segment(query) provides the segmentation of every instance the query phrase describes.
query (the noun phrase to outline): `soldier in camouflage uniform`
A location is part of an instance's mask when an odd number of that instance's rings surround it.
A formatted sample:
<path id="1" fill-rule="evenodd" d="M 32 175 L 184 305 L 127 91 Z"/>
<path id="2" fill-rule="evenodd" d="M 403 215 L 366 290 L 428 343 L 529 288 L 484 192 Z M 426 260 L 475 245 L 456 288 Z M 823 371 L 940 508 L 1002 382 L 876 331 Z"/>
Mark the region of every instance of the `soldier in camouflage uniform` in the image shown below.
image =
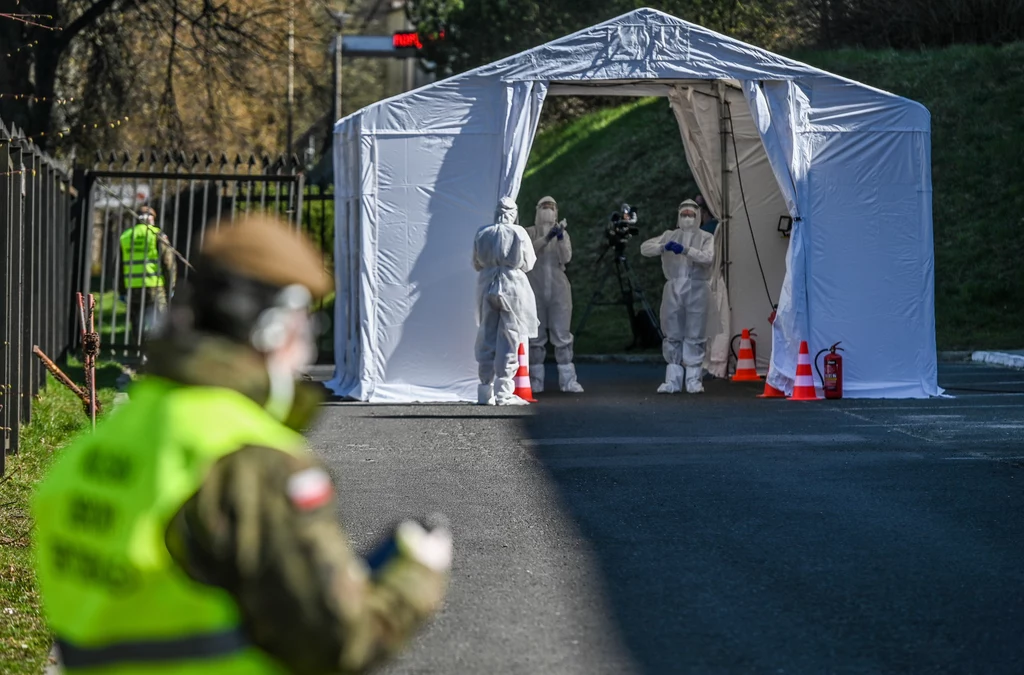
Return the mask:
<path id="1" fill-rule="evenodd" d="M 313 354 L 308 304 L 311 297 L 325 295 L 333 286 L 314 247 L 287 226 L 263 216 L 252 216 L 209 235 L 193 276 L 171 304 L 167 320 L 149 342 L 150 370 L 131 390 L 131 401 L 110 415 L 96 432 L 69 446 L 35 497 L 37 568 L 43 604 L 66 669 L 97 668 L 88 672 L 147 672 L 150 664 L 162 673 L 295 673 L 303 675 L 362 672 L 390 657 L 438 609 L 445 593 L 451 560 L 451 537 L 446 527 L 401 522 L 378 552 L 365 560 L 352 552 L 337 518 L 332 482 L 295 431 L 306 427 L 320 399 L 320 386 L 297 381 L 298 370 Z"/>

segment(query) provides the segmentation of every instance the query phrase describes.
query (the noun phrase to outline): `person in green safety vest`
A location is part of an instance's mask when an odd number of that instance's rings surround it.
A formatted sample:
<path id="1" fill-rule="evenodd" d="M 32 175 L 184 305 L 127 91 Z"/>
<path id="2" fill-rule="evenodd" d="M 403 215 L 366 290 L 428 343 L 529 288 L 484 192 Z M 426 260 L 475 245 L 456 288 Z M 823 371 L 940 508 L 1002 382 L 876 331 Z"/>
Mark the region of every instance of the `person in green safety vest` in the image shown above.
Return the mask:
<path id="1" fill-rule="evenodd" d="M 131 386 L 129 400 L 61 453 L 33 496 L 35 568 L 44 611 L 66 673 L 159 673 L 165 675 L 292 673 L 303 675 L 362 672 L 387 660 L 438 610 L 446 593 L 452 556 L 452 536 L 441 518 L 403 520 L 385 535 L 381 546 L 365 558 L 352 552 L 338 516 L 334 483 L 301 437 L 320 401 L 322 387 L 298 379 L 316 352 L 309 304 L 334 288 L 320 255 L 307 239 L 273 216 L 250 215 L 209 234 L 194 268 L 149 342 L 149 372 Z"/>
<path id="2" fill-rule="evenodd" d="M 165 311 L 176 284 L 176 260 L 169 239 L 156 224 L 156 213 L 150 206 L 141 206 L 135 223 L 120 235 L 121 297 L 128 307 L 127 322 L 132 331 L 127 342 L 131 344 L 142 344 L 144 335 L 150 331 L 159 315 Z"/>

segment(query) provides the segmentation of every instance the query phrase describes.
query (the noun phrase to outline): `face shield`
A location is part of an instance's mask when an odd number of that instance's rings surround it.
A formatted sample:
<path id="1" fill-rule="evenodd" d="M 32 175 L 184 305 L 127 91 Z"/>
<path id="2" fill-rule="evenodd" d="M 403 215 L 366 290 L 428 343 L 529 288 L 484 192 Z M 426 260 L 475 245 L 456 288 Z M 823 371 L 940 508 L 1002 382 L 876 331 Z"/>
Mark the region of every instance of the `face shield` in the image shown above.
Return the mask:
<path id="1" fill-rule="evenodd" d="M 552 226 L 558 221 L 558 216 L 557 205 L 553 198 L 549 197 L 544 197 L 538 203 L 536 211 L 535 224 L 539 226 Z"/>
<path id="2" fill-rule="evenodd" d="M 692 229 L 697 227 L 700 222 L 700 210 L 696 203 L 691 200 L 687 200 L 680 204 L 678 211 L 677 223 L 677 227 L 681 229 Z"/>

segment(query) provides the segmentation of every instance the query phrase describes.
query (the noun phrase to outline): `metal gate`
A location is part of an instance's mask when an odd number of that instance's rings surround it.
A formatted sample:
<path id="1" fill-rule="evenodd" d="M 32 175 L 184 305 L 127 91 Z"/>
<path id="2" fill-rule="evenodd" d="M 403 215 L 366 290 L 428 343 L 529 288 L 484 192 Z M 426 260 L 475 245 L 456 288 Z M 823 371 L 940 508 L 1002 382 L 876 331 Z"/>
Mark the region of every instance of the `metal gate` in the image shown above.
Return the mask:
<path id="1" fill-rule="evenodd" d="M 306 185 L 303 169 L 295 157 L 240 157 L 187 156 L 181 153 L 151 153 L 132 158 L 126 155 L 99 158 L 94 168 L 85 173 L 86 213 L 91 226 L 90 259 L 86 262 L 91 290 L 96 296 L 96 330 L 100 333 L 103 356 L 132 361 L 141 354 L 144 324 L 154 313 L 140 289 L 123 288 L 121 234 L 137 223 L 140 207 L 149 205 L 156 213 L 156 226 L 167 235 L 179 255 L 176 266 L 179 283 L 187 278 L 208 230 L 236 220 L 244 213 L 257 210 L 278 214 L 306 233 L 321 250 L 326 269 L 333 272 L 333 191 L 330 186 Z M 318 306 L 327 327 L 319 343 L 320 362 L 333 363 L 332 315 L 334 298 L 327 297 Z"/>

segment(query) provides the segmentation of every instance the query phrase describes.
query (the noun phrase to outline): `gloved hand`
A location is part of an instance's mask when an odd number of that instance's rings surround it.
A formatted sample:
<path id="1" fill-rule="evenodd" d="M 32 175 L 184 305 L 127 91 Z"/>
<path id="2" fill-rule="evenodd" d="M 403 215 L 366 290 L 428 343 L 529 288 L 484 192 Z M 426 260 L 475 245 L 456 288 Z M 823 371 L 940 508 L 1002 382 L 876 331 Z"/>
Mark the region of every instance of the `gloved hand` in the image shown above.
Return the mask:
<path id="1" fill-rule="evenodd" d="M 439 525 L 427 530 L 418 522 L 410 520 L 399 525 L 395 535 L 398 549 L 403 555 L 416 561 L 435 572 L 444 573 L 450 569 L 452 560 L 452 537 L 450 531 L 446 525 Z"/>
<path id="2" fill-rule="evenodd" d="M 446 572 L 450 567 L 452 555 L 452 537 L 446 521 L 443 516 L 435 515 L 422 522 L 407 520 L 399 524 L 388 537 L 366 556 L 366 562 L 373 573 L 379 572 L 392 558 L 400 555 L 412 559 L 437 572 Z"/>
<path id="3" fill-rule="evenodd" d="M 561 232 L 557 225 L 553 226 L 547 235 L 547 239 L 552 239 L 557 236 L 561 237 Z"/>
<path id="4" fill-rule="evenodd" d="M 558 232 L 557 237 L 560 241 L 564 239 L 564 234 L 567 224 L 566 220 L 562 219 L 558 224 Z"/>
<path id="5" fill-rule="evenodd" d="M 677 242 L 671 241 L 665 245 L 665 250 L 672 252 L 676 254 L 681 254 L 684 252 L 685 248 Z"/>

